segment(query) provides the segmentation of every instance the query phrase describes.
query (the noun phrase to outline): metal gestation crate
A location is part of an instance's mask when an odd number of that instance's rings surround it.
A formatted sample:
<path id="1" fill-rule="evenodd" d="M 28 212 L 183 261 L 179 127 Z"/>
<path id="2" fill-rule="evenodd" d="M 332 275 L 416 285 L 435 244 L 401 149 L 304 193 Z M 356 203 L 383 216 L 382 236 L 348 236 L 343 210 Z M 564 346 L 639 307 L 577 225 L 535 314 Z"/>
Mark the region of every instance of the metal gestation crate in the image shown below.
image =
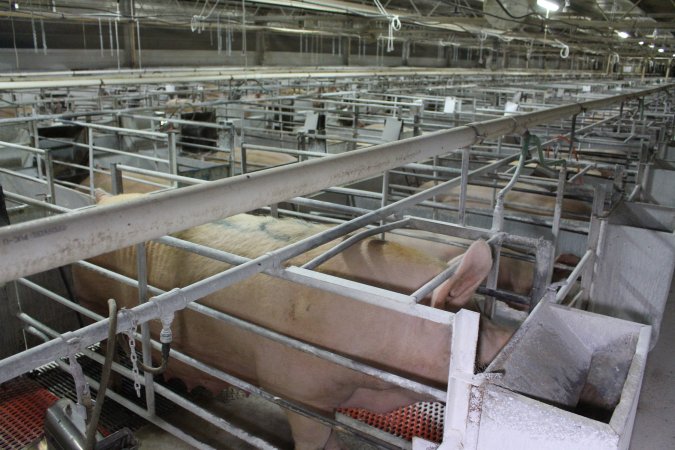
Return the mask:
<path id="1" fill-rule="evenodd" d="M 650 328 L 541 302 L 499 358 L 488 368 L 487 375 L 475 375 L 474 368 L 478 318 L 465 310 L 454 316 L 416 305 L 412 298 L 406 299 L 388 306 L 438 322 L 453 333 L 448 393 L 424 385 L 415 388 L 447 403 L 443 444 L 489 448 L 504 425 L 507 433 L 521 434 L 512 441 L 531 446 L 538 440 L 535 410 L 546 410 L 554 419 L 572 413 L 570 432 L 559 439 L 564 444 L 590 441 L 581 432 L 592 428 L 603 446 L 628 443 L 649 337 Z M 320 160 L 160 194 L 161 202 L 146 197 L 127 204 L 81 211 L 77 214 L 50 218 L 49 222 L 32 222 L 0 231 L 7 254 L 15 258 L 15 265 L 2 268 L 0 279 L 7 281 L 100 253 L 149 240 L 181 229 L 326 188 L 370 177 L 404 164 L 431 158 L 443 152 L 474 144 L 487 137 L 512 133 L 537 123 L 580 113 L 588 108 L 604 107 L 633 97 L 626 95 L 483 122 Z M 345 283 L 304 268 L 278 269 L 278 263 L 287 259 L 296 249 L 279 252 L 243 262 L 229 273 L 221 273 L 213 284 L 183 288 L 160 294 L 149 302 L 132 309 L 140 324 L 186 307 L 203 309 L 201 305 L 190 302 L 232 283 L 238 275 L 247 276 L 266 270 L 279 277 L 349 295 L 359 300 L 363 297 L 402 298 L 352 283 Z M 98 317 L 95 325 L 62 336 L 22 354 L 0 361 L 0 380 L 13 377 L 60 356 L 65 356 L 104 337 L 107 324 Z M 418 228 L 439 232 L 455 226 L 427 220 L 396 217 L 401 210 L 430 198 L 444 188 L 462 183 L 458 177 L 443 185 L 389 205 L 384 197 L 381 208 L 335 228 L 340 235 L 390 217 L 418 222 Z M 609 424 L 566 411 L 579 403 L 587 380 L 595 384 L 612 362 L 620 363 L 627 373 L 608 380 L 609 392 L 599 396 L 611 412 Z M 536 247 L 535 300 L 540 299 L 550 274 L 553 251 L 551 243 L 538 245 L 536 239 L 505 235 L 499 226 L 490 231 L 459 227 L 471 236 L 497 240 L 497 247 L 511 239 L 522 246 Z M 536 432 L 512 431 L 501 422 L 513 403 Z M 228 375 L 176 351 L 175 357 L 229 383 Z M 516 159 L 514 154 L 477 170 L 462 169 L 464 186 L 468 178 L 493 169 Z M 132 329 L 132 321 L 128 315 L 119 315 L 118 330 Z M 230 425 L 205 413 L 202 417 L 226 429 Z M 262 396 L 270 394 L 242 382 L 243 387 Z M 606 326 L 611 330 L 598 337 L 591 332 Z M 354 362 L 346 361 L 384 377 L 389 376 Z M 158 419 L 144 410 L 138 413 L 152 421 Z M 150 231 L 146 225 L 149 216 L 157 226 Z M 179 429 L 164 427 L 173 433 L 185 437 Z M 172 401 L 185 406 L 185 400 L 174 396 Z M 142 380 L 148 390 L 152 390 L 152 380 Z M 242 433 L 249 442 L 260 442 Z M 531 349 L 548 351 L 542 356 Z M 171 141 L 173 136 L 154 136 Z M 484 382 L 501 375 L 495 383 Z M 161 396 L 162 386 L 153 386 Z M 618 391 L 621 399 L 614 404 Z"/>

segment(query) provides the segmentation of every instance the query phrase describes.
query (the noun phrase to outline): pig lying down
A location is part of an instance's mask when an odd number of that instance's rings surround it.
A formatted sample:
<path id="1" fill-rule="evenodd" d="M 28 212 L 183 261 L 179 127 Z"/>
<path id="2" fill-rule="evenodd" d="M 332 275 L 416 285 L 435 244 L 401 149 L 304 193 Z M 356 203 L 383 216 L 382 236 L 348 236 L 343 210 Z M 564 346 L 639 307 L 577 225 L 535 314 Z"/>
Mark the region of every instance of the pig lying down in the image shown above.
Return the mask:
<path id="1" fill-rule="evenodd" d="M 542 194 L 510 190 L 505 197 L 505 209 L 512 212 L 534 215 L 552 216 L 555 208 L 555 197 Z M 468 184 L 466 207 L 470 209 L 494 209 L 494 198 L 499 189 L 484 186 Z M 562 217 L 568 219 L 580 219 L 585 220 L 589 218 L 592 210 L 590 203 L 564 197 L 562 207 Z M 456 186 L 443 193 L 436 196 L 436 201 L 441 203 L 458 204 L 460 197 L 460 186 Z M 421 184 L 419 190 L 430 189 L 438 184 L 435 180 Z M 531 185 L 516 185 L 524 188 L 533 189 Z"/>
<path id="2" fill-rule="evenodd" d="M 447 383 L 451 332 L 448 326 L 265 275 L 259 274 L 206 297 L 198 301 L 209 307 L 380 368 L 435 386 L 443 387 Z M 271 392 L 332 416 L 335 408 L 346 405 L 385 412 L 423 399 L 416 394 L 277 343 L 190 310 L 185 310 L 177 314 L 172 326 L 174 338 L 172 346 L 182 352 Z M 410 294 L 447 267 L 447 261 L 438 260 L 410 247 L 370 238 L 358 243 L 319 266 L 318 271 L 406 294 Z M 176 233 L 176 237 L 250 258 L 259 256 L 325 230 L 325 226 L 292 219 L 278 219 L 243 214 Z M 229 265 L 156 243 L 146 243 L 149 284 L 164 290 L 185 286 L 227 269 Z M 492 263 L 490 247 L 483 241 L 476 241 L 465 253 L 455 274 L 434 291 L 432 296 L 434 306 L 459 309 L 468 303 L 477 287 L 487 275 Z M 137 290 L 115 282 L 78 266 L 73 267 L 76 292 L 82 304 L 104 314 L 107 298 L 115 298 L 120 306 L 130 308 L 137 304 Z M 297 449 L 316 449 L 335 445 L 330 428 L 292 412 L 286 412 Z M 478 363 L 487 365 L 513 333 L 482 318 Z M 92 258 L 91 262 L 135 278 L 135 248 L 130 247 Z M 192 388 L 200 384 L 218 392 L 224 385 L 192 368 L 170 360 L 169 372 Z M 333 242 L 285 262 L 289 266 L 299 266 L 326 250 Z M 102 197 L 100 204 L 107 204 L 137 197 L 141 194 Z M 154 337 L 158 337 L 160 326 L 154 320 L 150 328 Z"/>

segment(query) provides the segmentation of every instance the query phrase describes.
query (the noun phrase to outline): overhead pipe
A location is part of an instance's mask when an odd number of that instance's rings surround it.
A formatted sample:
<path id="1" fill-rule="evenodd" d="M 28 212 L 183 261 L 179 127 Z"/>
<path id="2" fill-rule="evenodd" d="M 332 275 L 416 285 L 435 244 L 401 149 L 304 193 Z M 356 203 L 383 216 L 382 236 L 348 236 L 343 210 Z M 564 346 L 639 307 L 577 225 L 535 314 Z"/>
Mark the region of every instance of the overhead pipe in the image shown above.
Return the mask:
<path id="1" fill-rule="evenodd" d="M 670 84 L 654 88 L 530 113 L 485 121 L 333 156 L 224 179 L 134 199 L 129 202 L 82 210 L 69 214 L 4 227 L 0 232 L 0 256 L 13 263 L 0 267 L 0 282 L 4 282 L 97 255 L 222 218 L 330 187 L 360 180 L 409 163 L 448 153 L 458 148 L 474 144 L 486 138 L 519 132 L 530 127 L 593 109 L 597 109 L 666 90 L 674 86 Z"/>
<path id="2" fill-rule="evenodd" d="M 70 79 L 47 79 L 24 81 L 0 81 L 0 90 L 30 89 L 76 87 L 93 87 L 136 84 L 151 84 L 197 82 L 207 82 L 243 80 L 255 80 L 297 78 L 320 79 L 325 78 L 395 76 L 428 76 L 439 75 L 443 76 L 460 75 L 488 75 L 493 76 L 499 72 L 482 69 L 441 68 L 437 69 L 394 68 L 378 69 L 373 68 L 363 69 L 355 69 L 351 67 L 347 70 L 321 71 L 311 71 L 288 69 L 281 71 L 255 71 L 254 69 L 234 71 L 230 69 L 216 67 L 202 72 L 195 70 L 182 72 L 170 73 L 163 75 L 154 70 L 133 72 L 131 77 L 121 76 L 113 73 L 106 77 L 78 77 Z M 547 73 L 533 73 L 524 71 L 508 71 L 507 75 L 518 76 L 547 76 Z M 550 75 L 559 77 L 560 73 Z M 7 77 L 14 77 L 11 73 Z"/>

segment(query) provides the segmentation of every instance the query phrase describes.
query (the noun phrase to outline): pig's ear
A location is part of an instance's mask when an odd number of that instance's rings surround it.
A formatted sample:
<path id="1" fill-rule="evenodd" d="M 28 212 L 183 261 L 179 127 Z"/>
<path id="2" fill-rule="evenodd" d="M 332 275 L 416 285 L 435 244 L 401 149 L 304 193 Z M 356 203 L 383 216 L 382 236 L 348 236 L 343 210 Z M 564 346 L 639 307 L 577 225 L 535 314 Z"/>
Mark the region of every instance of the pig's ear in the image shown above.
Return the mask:
<path id="1" fill-rule="evenodd" d="M 446 304 L 452 309 L 460 309 L 466 304 L 482 281 L 487 277 L 492 265 L 492 254 L 489 245 L 483 240 L 478 240 L 473 243 L 463 255 L 458 256 L 449 262 L 449 265 L 461 260 L 455 274 L 435 289 L 432 294 L 431 306 L 437 308 L 442 308 Z"/>
<path id="2" fill-rule="evenodd" d="M 97 204 L 98 203 L 103 199 L 113 196 L 110 194 L 106 191 L 100 188 L 96 188 L 94 192 L 94 196 Z"/>

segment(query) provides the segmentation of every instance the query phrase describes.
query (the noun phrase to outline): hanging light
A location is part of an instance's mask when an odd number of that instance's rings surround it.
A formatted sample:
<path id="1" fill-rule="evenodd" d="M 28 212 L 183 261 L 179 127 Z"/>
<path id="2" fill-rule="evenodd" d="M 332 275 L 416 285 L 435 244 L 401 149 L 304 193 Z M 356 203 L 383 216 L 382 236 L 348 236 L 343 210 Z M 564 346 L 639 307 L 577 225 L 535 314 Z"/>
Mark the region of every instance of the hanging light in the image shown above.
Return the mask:
<path id="1" fill-rule="evenodd" d="M 638 44 L 642 46 L 643 44 L 644 46 L 644 41 L 639 41 Z"/>
<path id="2" fill-rule="evenodd" d="M 564 6 L 562 10 L 563 13 L 569 13 L 570 11 L 570 0 L 565 0 Z"/>
<path id="3" fill-rule="evenodd" d="M 620 38 L 625 39 L 629 37 L 629 33 L 628 33 L 624 31 L 616 31 L 617 34 Z"/>
<path id="4" fill-rule="evenodd" d="M 655 46 L 652 42 L 650 45 L 649 43 L 649 48 L 654 48 Z"/>
<path id="5" fill-rule="evenodd" d="M 537 5 L 545 10 L 550 12 L 554 12 L 558 11 L 559 7 L 560 7 L 559 4 L 553 1 L 549 0 L 537 0 Z"/>
<path id="6" fill-rule="evenodd" d="M 659 48 L 658 51 L 660 53 L 664 53 L 665 51 L 665 49 L 663 48 Z"/>

